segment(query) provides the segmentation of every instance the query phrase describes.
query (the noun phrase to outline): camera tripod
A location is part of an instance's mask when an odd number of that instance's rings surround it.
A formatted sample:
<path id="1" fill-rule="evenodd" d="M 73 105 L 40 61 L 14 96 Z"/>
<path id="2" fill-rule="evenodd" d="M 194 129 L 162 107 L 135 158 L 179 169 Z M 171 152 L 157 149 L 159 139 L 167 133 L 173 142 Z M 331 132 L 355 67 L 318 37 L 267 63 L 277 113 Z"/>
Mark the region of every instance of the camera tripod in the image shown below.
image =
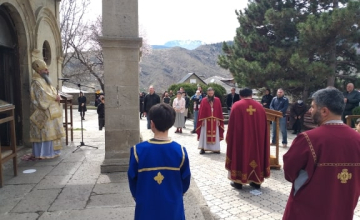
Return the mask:
<path id="1" fill-rule="evenodd" d="M 83 140 L 83 121 L 81 117 L 81 140 L 80 145 L 78 145 L 76 149 L 71 153 L 74 153 L 75 152 L 83 146 L 89 147 L 93 148 L 98 149 L 98 147 L 90 146 L 91 145 L 86 145 Z M 81 84 L 77 84 L 79 88 L 79 89 L 81 93 Z M 90 88 L 92 88 L 91 86 Z"/>

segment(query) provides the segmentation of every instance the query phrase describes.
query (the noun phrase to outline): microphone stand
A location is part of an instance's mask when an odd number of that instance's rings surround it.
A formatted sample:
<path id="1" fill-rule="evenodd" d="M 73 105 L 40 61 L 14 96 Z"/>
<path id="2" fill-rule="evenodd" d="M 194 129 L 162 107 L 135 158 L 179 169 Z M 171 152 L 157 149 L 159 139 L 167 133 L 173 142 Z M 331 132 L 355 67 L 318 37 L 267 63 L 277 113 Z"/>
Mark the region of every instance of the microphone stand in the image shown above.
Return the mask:
<path id="1" fill-rule="evenodd" d="M 83 146 L 89 147 L 92 148 L 98 149 L 98 147 L 96 147 L 88 145 L 85 144 L 83 138 L 83 121 L 81 118 L 81 140 L 80 145 L 78 145 L 76 149 L 71 153 L 74 153 L 75 152 Z M 90 88 L 95 89 L 95 88 L 79 84 L 76 84 L 79 88 L 79 89 L 81 93 L 81 86 Z M 69 83 L 75 84 L 71 82 Z"/>
<path id="2" fill-rule="evenodd" d="M 81 139 L 80 145 L 78 145 L 76 149 L 71 153 L 74 153 L 75 152 L 83 146 L 89 147 L 93 148 L 98 149 L 98 147 L 90 146 L 91 145 L 86 145 L 83 140 L 83 121 L 81 118 L 81 135 L 82 141 Z M 77 84 L 79 88 L 79 89 L 81 93 L 81 86 L 95 89 L 96 88 L 86 86 L 79 84 Z"/>

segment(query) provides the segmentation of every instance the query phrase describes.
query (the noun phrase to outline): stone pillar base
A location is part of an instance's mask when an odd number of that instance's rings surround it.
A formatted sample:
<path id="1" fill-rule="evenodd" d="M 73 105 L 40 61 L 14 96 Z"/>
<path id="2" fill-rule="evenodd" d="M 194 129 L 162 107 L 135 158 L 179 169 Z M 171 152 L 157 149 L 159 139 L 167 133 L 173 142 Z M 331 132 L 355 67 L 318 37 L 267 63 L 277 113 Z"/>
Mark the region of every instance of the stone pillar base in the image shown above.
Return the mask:
<path id="1" fill-rule="evenodd" d="M 101 173 L 121 172 L 127 172 L 128 170 L 129 164 L 129 160 L 128 158 L 124 159 L 126 158 L 122 159 L 105 159 L 101 165 Z"/>

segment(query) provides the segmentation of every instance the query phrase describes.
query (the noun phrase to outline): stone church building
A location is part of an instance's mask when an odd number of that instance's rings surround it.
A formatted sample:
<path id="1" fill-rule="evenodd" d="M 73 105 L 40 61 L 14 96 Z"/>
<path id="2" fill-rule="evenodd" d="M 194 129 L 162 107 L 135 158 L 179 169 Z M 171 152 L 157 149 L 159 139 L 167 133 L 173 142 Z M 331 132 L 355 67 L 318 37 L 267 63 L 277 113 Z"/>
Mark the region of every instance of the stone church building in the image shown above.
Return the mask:
<path id="1" fill-rule="evenodd" d="M 16 117 L 16 136 L 18 145 L 31 146 L 29 142 L 30 94 L 30 85 L 32 73 L 31 64 L 36 58 L 44 59 L 48 66 L 53 84 L 56 85 L 57 78 L 61 76 L 62 51 L 61 44 L 61 37 L 59 29 L 59 8 L 60 0 L 0 0 L 0 99 L 15 105 Z M 0 127 L 0 133 L 1 143 L 5 145 L 9 142 L 8 128 L 5 125 Z"/>
<path id="2" fill-rule="evenodd" d="M 57 80 L 61 75 L 62 52 L 61 41 L 61 35 L 59 29 L 59 8 L 61 0 L 0 0 L 0 99 L 15 105 L 16 111 L 16 137 L 18 146 L 32 146 L 29 142 L 30 94 L 30 85 L 32 73 L 31 64 L 36 59 L 44 59 L 48 66 L 53 84 L 57 85 Z M 128 166 L 129 148 L 140 141 L 138 113 L 139 105 L 138 97 L 140 48 L 143 40 L 139 37 L 138 18 L 138 0 L 103 0 L 102 11 L 103 34 L 99 39 L 102 44 L 104 58 L 105 88 L 107 100 L 106 104 L 105 157 L 101 168 L 102 172 L 126 171 Z M 1 145 L 8 145 L 10 136 L 8 127 L 0 125 L 0 133 Z"/>

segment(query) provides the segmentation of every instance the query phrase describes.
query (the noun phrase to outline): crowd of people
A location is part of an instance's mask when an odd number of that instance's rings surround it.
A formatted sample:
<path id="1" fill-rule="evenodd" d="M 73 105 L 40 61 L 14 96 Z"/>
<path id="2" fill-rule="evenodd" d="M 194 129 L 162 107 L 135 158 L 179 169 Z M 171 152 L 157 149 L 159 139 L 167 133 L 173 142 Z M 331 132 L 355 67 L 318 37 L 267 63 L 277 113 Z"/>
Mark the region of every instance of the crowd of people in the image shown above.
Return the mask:
<path id="1" fill-rule="evenodd" d="M 140 94 L 140 118 L 144 115 L 147 119 L 147 126 L 154 134 L 154 138 L 137 144 L 130 149 L 128 176 L 130 191 L 136 203 L 135 210 L 135 219 L 147 219 L 154 216 L 158 219 L 185 219 L 183 196 L 189 188 L 191 177 L 190 164 L 186 148 L 169 138 L 169 129 L 174 126 L 180 135 L 184 127 L 190 102 L 194 102 L 194 128 L 191 133 L 197 133 L 198 145 L 201 154 L 208 152 L 220 154 L 220 142 L 225 139 L 227 147 L 224 164 L 232 187 L 239 189 L 248 184 L 258 190 L 266 178 L 270 177 L 270 144 L 275 144 L 275 122 L 272 128 L 273 132 L 271 141 L 267 123 L 266 108 L 281 112 L 280 125 L 283 146 L 287 147 L 287 110 L 290 102 L 284 95 L 284 89 L 278 88 L 275 98 L 271 96 L 271 91 L 267 90 L 259 103 L 253 99 L 253 91 L 248 88 L 241 89 L 238 95 L 233 88 L 226 99 L 229 120 L 226 136 L 224 136 L 224 119 L 221 101 L 214 94 L 214 89 L 209 87 L 204 95 L 200 86 L 193 96 L 189 98 L 183 88 L 179 88 L 175 98 L 173 91 L 165 92 L 163 98 L 156 94 L 154 87 L 150 85 L 148 94 Z M 290 107 L 290 116 L 296 136 L 287 152 L 283 156 L 283 162 L 285 179 L 291 183 L 292 187 L 283 216 L 283 220 L 304 219 L 335 219 L 352 220 L 360 195 L 360 118 L 355 123 L 357 131 L 344 123 L 345 116 L 351 114 L 353 109 L 359 105 L 360 93 L 354 89 L 354 84 L 348 83 L 346 92 L 342 93 L 338 89 L 330 87 L 316 91 L 311 97 L 312 101 L 309 111 L 314 122 L 319 127 L 301 133 L 301 125 L 305 114 L 308 110 L 303 100 L 299 100 Z M 30 139 L 33 144 L 33 157 L 41 159 L 59 157 L 62 146 L 61 139 L 64 135 L 60 97 L 51 83 L 46 63 L 40 59 L 31 63 L 34 71 L 31 83 L 31 100 Z M 98 100 L 99 129 L 104 128 L 105 99 L 102 95 Z M 81 119 L 85 121 L 86 99 L 81 92 L 78 102 Z"/>
<path id="2" fill-rule="evenodd" d="M 288 151 L 283 157 L 285 178 L 293 184 L 285 210 L 283 219 L 352 219 L 355 208 L 360 195 L 360 129 L 360 118 L 355 123 L 357 131 L 343 123 L 344 115 L 351 114 L 352 109 L 359 105 L 360 99 L 360 93 L 355 90 L 353 84 L 349 83 L 347 87 L 347 91 L 343 93 L 335 88 L 327 88 L 319 90 L 312 95 L 312 100 L 310 110 L 303 100 L 299 99 L 291 105 L 288 116 L 289 99 L 285 97 L 284 90 L 279 87 L 274 98 L 271 93 L 267 88 L 260 102 L 254 100 L 252 90 L 248 88 L 241 89 L 238 95 L 233 88 L 226 98 L 226 103 L 229 116 L 227 134 L 224 138 L 224 120 L 222 107 L 220 99 L 214 96 L 214 91 L 211 87 L 207 89 L 207 94 L 203 94 L 200 87 L 190 99 L 194 104 L 194 129 L 191 133 L 197 133 L 198 145 L 201 155 L 207 152 L 220 153 L 220 141 L 225 139 L 227 145 L 225 167 L 228 172 L 228 178 L 232 187 L 240 189 L 247 184 L 259 190 L 265 178 L 270 177 L 270 145 L 276 144 L 276 124 L 272 123 L 272 135 L 271 139 L 267 124 L 266 108 L 281 112 L 280 125 L 283 147 L 287 147 L 287 126 L 288 120 L 292 124 L 293 134 L 297 135 Z M 135 179 L 143 173 L 137 173 L 134 167 L 138 166 L 136 155 L 137 147 L 141 148 L 144 143 L 164 146 L 162 141 L 166 141 L 168 148 L 154 148 L 153 154 L 166 155 L 165 151 L 174 151 L 174 157 L 178 157 L 179 145 L 168 137 L 168 131 L 172 125 L 177 128 L 176 133 L 181 133 L 185 120 L 184 114 L 186 107 L 183 88 L 177 91 L 172 106 L 164 100 L 167 96 L 171 98 L 172 90 L 163 94 L 163 104 L 154 104 L 150 111 L 169 111 L 161 118 L 155 115 L 156 123 L 151 113 L 149 119 L 152 124 L 151 128 L 155 135 L 153 140 L 141 143 L 137 146 L 131 149 L 130 167 L 128 172 L 131 191 L 136 201 L 144 195 L 137 188 L 141 189 L 145 186 Z M 148 176 L 149 180 L 158 178 L 162 181 L 168 177 L 172 179 L 165 183 L 174 185 L 174 180 L 178 179 L 180 191 L 178 195 L 173 194 L 173 200 L 179 201 L 177 216 L 184 216 L 181 192 L 185 193 L 189 186 L 190 171 L 187 167 L 178 171 L 180 178 L 172 177 L 173 173 L 168 173 L 165 178 L 166 171 L 150 171 L 154 173 Z M 162 205 L 155 206 L 149 201 L 146 206 L 142 203 L 136 202 L 136 215 L 141 216 L 152 213 L 156 210 L 170 210 L 168 194 L 164 193 Z M 304 115 L 309 111 L 314 122 L 319 127 L 301 133 Z M 171 167 L 172 160 L 168 158 L 161 161 L 169 161 L 169 164 L 149 165 L 145 167 Z M 168 217 L 174 213 L 163 212 L 159 219 L 176 219 Z M 346 195 L 347 201 L 335 202 L 340 195 Z M 160 132 L 158 127 L 166 121 L 167 127 Z M 188 158 L 184 147 L 182 154 L 188 164 Z M 170 185 L 165 185 L 163 189 L 170 193 Z M 159 187 L 155 184 L 154 188 L 149 186 L 148 191 Z M 143 207 L 151 207 L 146 211 Z M 172 115 L 171 119 L 164 116 Z"/>
<path id="3" fill-rule="evenodd" d="M 174 125 L 177 129 L 175 133 L 182 133 L 182 128 L 186 128 L 185 125 L 186 121 L 188 118 L 189 112 L 190 102 L 193 102 L 193 117 L 197 120 L 194 120 L 192 133 L 196 133 L 196 129 L 198 113 L 200 108 L 200 104 L 203 98 L 204 98 L 208 95 L 202 92 L 201 86 L 199 86 L 196 92 L 193 96 L 189 97 L 187 93 L 182 86 L 179 90 L 174 93 L 172 90 L 166 91 L 163 93 L 161 97 L 155 93 L 154 87 L 151 85 L 148 93 L 142 92 L 139 93 L 140 118 L 141 120 L 146 113 L 150 108 L 156 104 L 163 103 L 170 105 L 173 107 L 177 114 L 176 121 L 175 119 Z M 148 129 L 150 129 L 149 122 L 148 123 Z M 180 117 L 184 119 L 180 121 Z"/>

